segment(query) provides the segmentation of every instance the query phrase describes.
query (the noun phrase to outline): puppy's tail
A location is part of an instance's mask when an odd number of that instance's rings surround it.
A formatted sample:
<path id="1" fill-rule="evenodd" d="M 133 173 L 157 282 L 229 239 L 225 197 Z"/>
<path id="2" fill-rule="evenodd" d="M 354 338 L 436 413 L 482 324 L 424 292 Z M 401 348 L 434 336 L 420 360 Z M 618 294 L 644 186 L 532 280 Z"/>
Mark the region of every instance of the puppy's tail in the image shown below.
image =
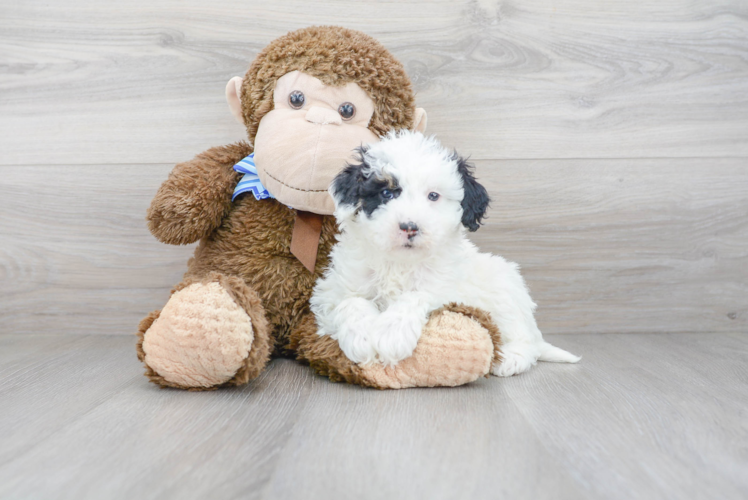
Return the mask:
<path id="1" fill-rule="evenodd" d="M 541 351 L 539 358 L 540 361 L 555 362 L 577 363 L 582 358 L 572 354 L 564 350 L 554 346 L 546 342 L 542 342 L 540 347 Z"/>

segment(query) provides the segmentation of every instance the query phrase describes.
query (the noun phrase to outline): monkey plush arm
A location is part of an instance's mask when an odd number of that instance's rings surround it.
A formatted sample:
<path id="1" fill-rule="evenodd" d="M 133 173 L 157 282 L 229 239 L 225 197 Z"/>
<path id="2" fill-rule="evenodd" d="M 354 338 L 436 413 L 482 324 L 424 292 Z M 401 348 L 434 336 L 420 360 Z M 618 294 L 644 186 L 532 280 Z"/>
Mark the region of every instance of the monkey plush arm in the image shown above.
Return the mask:
<path id="1" fill-rule="evenodd" d="M 232 193 L 242 174 L 235 172 L 233 166 L 252 152 L 252 147 L 243 141 L 235 144 L 212 148 L 198 155 L 192 160 L 176 165 L 153 199 L 147 213 L 148 226 L 153 235 L 162 242 L 177 245 L 192 243 L 206 236 L 219 226 L 231 207 Z"/>

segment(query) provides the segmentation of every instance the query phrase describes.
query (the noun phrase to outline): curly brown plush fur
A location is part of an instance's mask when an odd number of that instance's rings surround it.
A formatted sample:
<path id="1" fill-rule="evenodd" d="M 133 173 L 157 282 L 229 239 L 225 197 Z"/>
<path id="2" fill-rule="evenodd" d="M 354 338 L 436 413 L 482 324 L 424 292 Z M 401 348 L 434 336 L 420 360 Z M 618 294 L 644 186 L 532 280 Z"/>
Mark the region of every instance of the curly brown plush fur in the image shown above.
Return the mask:
<path id="1" fill-rule="evenodd" d="M 237 198 L 231 211 L 209 237 L 201 241 L 189 262 L 185 279 L 201 279 L 213 272 L 239 278 L 255 291 L 264 307 L 274 341 L 276 354 L 283 353 L 292 329 L 309 310 L 308 303 L 315 282 L 329 263 L 328 255 L 334 243 L 337 229 L 334 217 L 324 215 L 320 240 L 319 255 L 312 275 L 290 251 L 291 236 L 296 212 L 274 200 L 257 200 L 250 194 L 244 194 Z"/>
<path id="2" fill-rule="evenodd" d="M 328 254 L 335 240 L 336 224 L 333 216 L 324 216 L 315 273 L 310 273 L 289 250 L 296 212 L 272 199 L 258 201 L 250 194 L 241 195 L 231 204 L 231 194 L 238 180 L 232 166 L 251 152 L 251 147 L 244 143 L 209 149 L 191 161 L 179 164 L 160 188 L 148 212 L 149 227 L 159 240 L 173 244 L 183 244 L 201 239 L 182 282 L 173 291 L 179 290 L 191 283 L 207 279 L 215 272 L 231 280 L 239 280 L 255 291 L 264 309 L 265 317 L 269 327 L 267 335 L 261 333 L 259 342 L 269 343 L 276 355 L 288 355 L 287 347 L 291 331 L 309 311 L 308 303 L 315 282 L 328 264 Z M 155 319 L 151 313 L 139 327 L 138 357 L 145 362 L 142 346 L 144 335 Z M 146 374 L 152 382 L 164 386 L 189 388 L 167 381 L 146 364 Z M 232 382 L 244 383 L 261 371 L 248 369 L 236 375 Z"/>
<path id="3" fill-rule="evenodd" d="M 198 155 L 193 160 L 176 165 L 153 199 L 147 213 L 148 226 L 151 233 L 163 243 L 181 245 L 192 243 L 208 235 L 219 226 L 232 207 L 231 199 L 234 188 L 242 176 L 233 170 L 233 164 L 252 153 L 252 147 L 243 141 L 232 145 L 212 148 Z"/>

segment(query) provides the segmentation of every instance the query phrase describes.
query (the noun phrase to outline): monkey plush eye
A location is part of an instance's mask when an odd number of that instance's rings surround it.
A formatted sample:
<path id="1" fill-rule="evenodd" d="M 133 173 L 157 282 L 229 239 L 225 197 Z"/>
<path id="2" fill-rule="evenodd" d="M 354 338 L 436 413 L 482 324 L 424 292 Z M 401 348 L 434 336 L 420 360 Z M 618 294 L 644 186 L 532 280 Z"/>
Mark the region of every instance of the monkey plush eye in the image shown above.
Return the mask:
<path id="1" fill-rule="evenodd" d="M 430 192 L 428 195 L 428 199 L 432 201 L 437 201 L 440 197 L 440 195 L 438 193 L 434 192 Z"/>
<path id="2" fill-rule="evenodd" d="M 300 91 L 293 91 L 289 96 L 289 105 L 295 109 L 299 109 L 303 107 L 305 100 L 304 94 Z"/>
<path id="3" fill-rule="evenodd" d="M 350 120 L 355 114 L 355 107 L 351 102 L 347 102 L 339 105 L 338 111 L 341 116 L 344 120 Z"/>

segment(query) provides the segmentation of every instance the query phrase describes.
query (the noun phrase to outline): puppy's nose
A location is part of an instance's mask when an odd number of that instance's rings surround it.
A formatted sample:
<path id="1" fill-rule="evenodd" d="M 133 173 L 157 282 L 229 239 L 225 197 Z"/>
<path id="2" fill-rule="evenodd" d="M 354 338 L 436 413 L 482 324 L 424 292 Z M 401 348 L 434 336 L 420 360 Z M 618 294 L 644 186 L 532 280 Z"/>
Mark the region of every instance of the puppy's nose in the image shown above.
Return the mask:
<path id="1" fill-rule="evenodd" d="M 330 109 L 316 106 L 312 106 L 307 112 L 305 116 L 306 120 L 312 123 L 322 125 L 332 124 L 337 125 L 342 125 L 342 120 L 340 114 Z"/>
<path id="2" fill-rule="evenodd" d="M 408 222 L 406 223 L 399 223 L 399 227 L 402 231 L 406 233 L 407 237 L 409 240 L 416 236 L 419 230 L 417 225 L 413 222 Z"/>

